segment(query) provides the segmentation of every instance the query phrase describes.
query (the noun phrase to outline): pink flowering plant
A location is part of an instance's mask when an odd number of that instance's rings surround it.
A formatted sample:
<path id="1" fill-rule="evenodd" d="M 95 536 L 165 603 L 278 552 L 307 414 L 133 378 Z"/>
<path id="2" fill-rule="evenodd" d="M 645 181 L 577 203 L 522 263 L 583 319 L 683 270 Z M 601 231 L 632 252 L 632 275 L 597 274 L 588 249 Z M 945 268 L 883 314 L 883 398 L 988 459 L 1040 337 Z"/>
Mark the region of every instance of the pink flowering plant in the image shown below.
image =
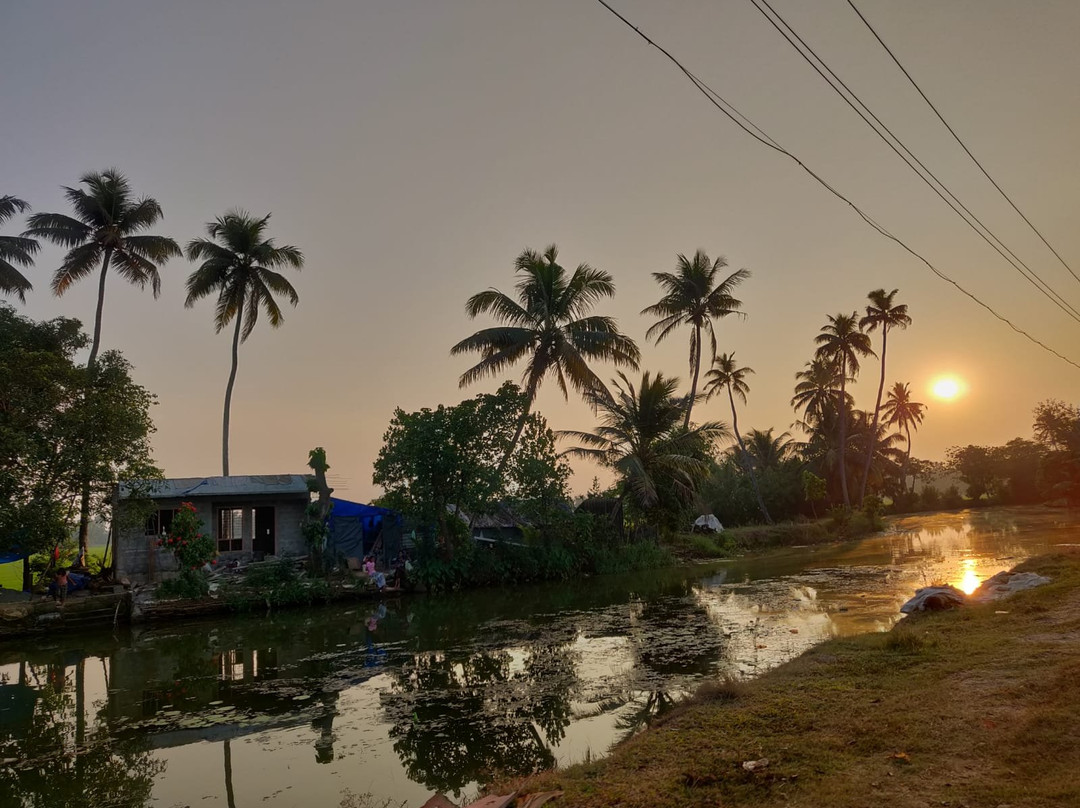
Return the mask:
<path id="1" fill-rule="evenodd" d="M 208 562 L 215 563 L 216 549 L 213 539 L 203 531 L 203 524 L 196 514 L 196 507 L 191 502 L 183 502 L 173 518 L 169 532 L 158 541 L 158 546 L 172 551 L 178 562 L 181 570 L 193 570 L 201 568 Z"/>

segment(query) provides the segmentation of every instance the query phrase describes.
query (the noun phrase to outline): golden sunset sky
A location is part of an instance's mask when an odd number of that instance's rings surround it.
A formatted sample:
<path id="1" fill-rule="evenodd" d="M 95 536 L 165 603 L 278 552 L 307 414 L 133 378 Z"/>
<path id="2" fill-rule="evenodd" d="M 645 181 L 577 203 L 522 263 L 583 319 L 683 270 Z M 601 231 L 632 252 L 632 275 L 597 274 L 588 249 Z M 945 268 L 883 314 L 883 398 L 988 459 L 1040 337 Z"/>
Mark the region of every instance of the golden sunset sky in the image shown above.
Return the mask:
<path id="1" fill-rule="evenodd" d="M 740 291 L 748 318 L 719 324 L 720 348 L 757 370 L 740 426 L 789 428 L 792 386 L 827 315 L 864 309 L 868 290 L 897 288 L 915 323 L 890 337 L 888 382 L 905 381 L 930 410 L 914 441 L 915 456 L 940 460 L 949 445 L 1029 438 L 1033 405 L 1049 397 L 1080 401 L 1080 371 L 1025 341 L 872 230 L 789 161 L 757 144 L 716 112 L 672 66 L 592 0 L 186 1 L 0 3 L 0 193 L 23 197 L 38 211 L 65 211 L 60 186 L 115 164 L 165 208 L 160 232 L 185 243 L 232 206 L 272 215 L 271 235 L 304 250 L 308 265 L 294 280 L 302 301 L 276 332 L 262 322 L 242 349 L 233 406 L 232 473 L 302 472 L 311 446 L 325 446 L 339 494 L 363 500 L 376 494 L 370 470 L 393 410 L 447 404 L 498 385 L 457 389 L 468 360 L 448 356 L 451 344 L 490 322 L 466 319 L 465 298 L 489 286 L 511 291 L 513 260 L 522 248 L 558 243 L 565 266 L 588 262 L 615 275 L 618 296 L 602 308 L 643 346 L 644 367 L 687 378 L 687 332 L 654 347 L 643 342 L 650 321 L 637 313 L 661 296 L 649 273 L 673 270 L 675 254 L 702 248 L 754 273 Z M 1080 326 L 1048 302 L 959 220 L 875 137 L 746 2 L 622 0 L 615 5 L 788 148 L 944 271 L 1046 343 L 1080 363 Z M 1080 2 L 1044 0 L 862 0 L 857 4 L 992 174 L 1075 269 L 1080 269 Z M 220 474 L 220 408 L 229 365 L 229 334 L 214 335 L 211 303 L 183 309 L 186 261 L 168 263 L 160 300 L 110 278 L 102 345 L 124 350 L 140 382 L 157 394 L 155 455 L 169 477 Z M 1080 306 L 1080 287 L 980 175 L 843 0 L 782 1 L 775 6 L 872 108 L 1003 240 L 1073 304 Z M 48 294 L 48 279 L 62 252 L 49 246 L 40 255 L 25 313 L 36 318 L 75 316 L 92 325 L 96 284 L 86 281 L 59 300 Z M 553 386 L 544 387 L 537 404 L 554 428 L 591 429 L 592 414 Z M 878 374 L 871 361 L 854 390 L 858 406 L 872 407 Z M 961 395 L 945 402 L 930 387 L 946 374 L 962 382 Z M 695 408 L 695 416 L 730 420 L 724 400 Z M 582 464 L 572 486 L 584 492 L 595 470 Z"/>

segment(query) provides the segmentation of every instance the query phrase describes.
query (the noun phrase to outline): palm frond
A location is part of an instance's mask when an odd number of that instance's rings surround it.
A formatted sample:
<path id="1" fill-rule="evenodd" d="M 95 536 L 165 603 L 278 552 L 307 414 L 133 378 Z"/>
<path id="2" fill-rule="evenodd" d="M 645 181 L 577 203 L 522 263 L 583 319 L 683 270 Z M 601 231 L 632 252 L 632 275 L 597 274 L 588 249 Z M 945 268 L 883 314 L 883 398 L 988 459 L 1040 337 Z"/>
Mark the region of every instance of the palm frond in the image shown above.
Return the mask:
<path id="1" fill-rule="evenodd" d="M 28 229 L 22 233 L 23 237 L 30 237 L 43 238 L 59 246 L 68 248 L 77 247 L 91 238 L 92 234 L 91 228 L 79 220 L 62 214 L 46 213 L 35 213 L 28 218 Z"/>
<path id="2" fill-rule="evenodd" d="M 81 246 L 77 246 L 69 251 L 60 267 L 54 273 L 51 285 L 53 293 L 58 296 L 63 295 L 72 284 L 89 275 L 100 266 L 103 257 L 101 247 L 94 241 Z"/>

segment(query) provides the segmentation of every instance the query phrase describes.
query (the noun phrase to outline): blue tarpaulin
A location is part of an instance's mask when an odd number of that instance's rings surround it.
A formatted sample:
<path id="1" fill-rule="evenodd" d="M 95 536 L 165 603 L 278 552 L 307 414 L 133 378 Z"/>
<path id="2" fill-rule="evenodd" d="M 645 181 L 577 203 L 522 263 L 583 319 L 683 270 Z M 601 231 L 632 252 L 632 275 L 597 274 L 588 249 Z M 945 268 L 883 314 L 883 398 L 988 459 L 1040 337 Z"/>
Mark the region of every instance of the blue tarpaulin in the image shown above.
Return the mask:
<path id="1" fill-rule="evenodd" d="M 376 554 L 385 566 L 400 552 L 402 517 L 398 512 L 388 509 L 331 497 L 333 507 L 327 521 L 329 533 L 326 544 L 326 555 L 329 562 L 335 562 L 339 559 L 356 558 L 360 559 L 370 554 Z"/>

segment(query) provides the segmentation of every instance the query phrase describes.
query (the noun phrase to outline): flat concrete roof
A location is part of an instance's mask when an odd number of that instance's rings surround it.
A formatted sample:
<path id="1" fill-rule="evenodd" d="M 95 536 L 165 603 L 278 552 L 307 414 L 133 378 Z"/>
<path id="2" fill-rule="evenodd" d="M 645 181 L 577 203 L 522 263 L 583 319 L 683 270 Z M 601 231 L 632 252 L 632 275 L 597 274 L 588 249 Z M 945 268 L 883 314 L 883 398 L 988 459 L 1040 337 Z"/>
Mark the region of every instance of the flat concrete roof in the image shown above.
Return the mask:
<path id="1" fill-rule="evenodd" d="M 174 478 L 151 482 L 152 489 L 147 495 L 153 499 L 182 498 L 193 498 L 256 495 L 299 495 L 308 493 L 307 480 L 310 475 L 296 474 L 274 475 L 245 475 L 205 477 Z M 131 483 L 121 483 L 119 487 L 119 498 L 127 498 L 131 493 Z"/>

